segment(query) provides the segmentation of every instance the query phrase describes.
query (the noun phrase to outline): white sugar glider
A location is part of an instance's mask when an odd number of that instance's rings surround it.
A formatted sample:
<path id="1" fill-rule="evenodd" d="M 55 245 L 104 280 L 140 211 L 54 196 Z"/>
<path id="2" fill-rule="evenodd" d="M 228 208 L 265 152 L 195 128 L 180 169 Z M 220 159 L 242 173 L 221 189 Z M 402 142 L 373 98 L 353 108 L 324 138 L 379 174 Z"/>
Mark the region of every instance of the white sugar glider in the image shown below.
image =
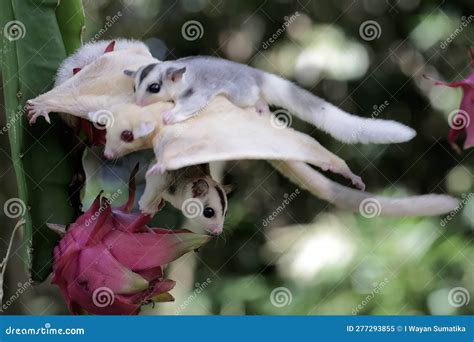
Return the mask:
<path id="1" fill-rule="evenodd" d="M 146 174 L 151 175 L 192 165 L 216 161 L 250 159 L 260 159 L 295 160 L 307 162 L 322 169 L 337 173 L 351 180 L 352 184 L 362 190 L 365 186 L 360 177 L 354 174 L 343 160 L 323 147 L 312 137 L 289 128 L 273 128 L 270 116 L 257 116 L 254 108 L 242 109 L 234 105 L 224 97 L 218 95 L 202 114 L 179 125 L 162 125 L 161 114 L 173 106 L 165 102 L 159 102 L 145 107 L 141 107 L 133 104 L 119 105 L 111 109 L 114 119 L 112 124 L 107 128 L 104 156 L 113 159 L 138 150 L 153 148 L 158 162 Z"/>
<path id="2" fill-rule="evenodd" d="M 105 108 L 121 103 L 133 102 L 132 94 L 130 90 L 131 81 L 121 73 L 125 65 L 142 65 L 156 60 L 152 57 L 146 45 L 138 41 L 122 39 L 112 40 L 86 44 L 62 63 L 56 75 L 55 87 L 50 91 L 28 102 L 30 123 L 35 123 L 37 116 L 44 116 L 49 123 L 49 112 L 64 112 L 63 117 L 69 125 L 74 126 L 76 120 L 83 118 L 89 119 L 91 114 L 97 114 L 94 118 L 98 120 L 113 120 Z M 210 233 L 216 235 L 222 233 L 227 207 L 227 193 L 231 190 L 229 185 L 222 185 L 212 178 L 208 164 L 204 164 L 171 171 L 159 176 L 147 176 L 145 191 L 139 202 L 141 211 L 147 214 L 154 215 L 159 209 L 163 200 L 169 203 L 189 216 L 186 211 L 193 210 L 192 203 L 202 203 L 202 211 L 193 213 L 193 221 Z M 96 78 L 97 73 L 104 73 L 108 75 L 107 80 L 103 77 Z M 191 198 L 196 199 L 187 206 L 183 206 L 186 200 Z"/>
<path id="3" fill-rule="evenodd" d="M 156 133 L 157 125 L 152 121 L 140 119 L 127 113 L 130 109 L 117 113 L 113 128 L 108 130 L 106 151 L 112 154 L 120 155 L 154 144 L 158 148 L 162 163 L 169 169 L 206 161 L 233 159 L 267 159 L 280 172 L 294 182 L 314 195 L 345 209 L 356 211 L 371 211 L 370 206 L 375 206 L 376 213 L 382 216 L 422 216 L 443 214 L 455 209 L 459 200 L 447 195 L 434 194 L 396 198 L 385 197 L 349 188 L 330 180 L 304 162 L 310 161 L 313 154 L 327 154 L 317 145 L 313 145 L 312 138 L 288 128 L 276 129 L 263 117 L 256 117 L 255 121 L 248 121 L 246 116 L 255 115 L 255 111 L 237 108 L 224 98 L 216 97 L 201 115 L 177 125 L 162 126 L 158 134 Z M 156 103 L 142 108 L 149 109 L 156 107 L 154 113 L 170 109 L 171 104 Z M 148 118 L 154 114 L 146 114 Z"/>
<path id="4" fill-rule="evenodd" d="M 125 74 L 134 77 L 135 102 L 143 106 L 159 101 L 174 101 L 175 107 L 163 115 L 163 119 L 166 124 L 177 123 L 199 113 L 217 95 L 222 94 L 229 98 L 231 102 L 240 107 L 256 106 L 261 113 L 268 110 L 268 104 L 279 106 L 287 109 L 303 120 L 312 124 L 339 140 L 346 143 L 393 143 L 409 141 L 417 134 L 414 130 L 396 121 L 363 118 L 349 114 L 289 81 L 275 75 L 248 66 L 223 59 L 206 56 L 195 56 L 143 66 L 135 71 L 133 68 L 124 70 Z"/>
<path id="5" fill-rule="evenodd" d="M 110 41 L 89 44 L 85 45 L 63 63 L 59 69 L 55 87 L 49 91 L 33 99 L 27 101 L 28 118 L 30 123 L 35 123 L 38 117 L 43 116 L 48 123 L 50 122 L 49 113 L 54 112 L 71 114 L 80 118 L 89 119 L 90 115 L 95 114 L 106 124 L 111 118 L 107 110 L 116 104 L 133 102 L 133 82 L 123 75 L 122 70 L 132 65 L 138 67 L 147 63 L 158 62 L 151 54 L 147 47 L 142 43 L 134 41 L 118 40 L 112 52 L 104 53 L 104 49 L 110 45 Z M 76 65 L 82 69 L 75 74 L 72 70 L 68 72 L 71 67 Z"/>

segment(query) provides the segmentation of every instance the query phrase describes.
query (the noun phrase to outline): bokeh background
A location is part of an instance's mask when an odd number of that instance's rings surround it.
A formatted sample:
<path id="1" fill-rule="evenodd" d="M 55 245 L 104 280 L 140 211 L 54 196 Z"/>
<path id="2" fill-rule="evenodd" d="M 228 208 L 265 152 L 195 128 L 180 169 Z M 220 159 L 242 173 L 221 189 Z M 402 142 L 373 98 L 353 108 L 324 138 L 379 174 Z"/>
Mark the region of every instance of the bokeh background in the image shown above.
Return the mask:
<path id="1" fill-rule="evenodd" d="M 158 59 L 171 59 L 198 54 L 219 56 L 282 75 L 346 110 L 361 116 L 394 119 L 415 128 L 419 135 L 409 143 L 393 145 L 344 145 L 294 118 L 290 126 L 312 135 L 329 149 L 345 159 L 353 171 L 364 179 L 369 191 L 392 196 L 435 192 L 452 194 L 465 200 L 446 225 L 442 216 L 425 218 L 385 218 L 341 211 L 291 184 L 264 162 L 228 162 L 222 169 L 223 180 L 237 185 L 230 198 L 229 213 L 224 235 L 193 254 L 189 254 L 169 266 L 170 278 L 177 280 L 174 303 L 145 308 L 144 314 L 298 314 L 307 315 L 344 314 L 472 314 L 474 310 L 474 202 L 471 198 L 474 187 L 474 158 L 472 149 L 456 155 L 447 142 L 448 115 L 459 106 L 461 90 L 437 86 L 422 77 L 424 73 L 446 81 L 466 78 L 471 71 L 467 51 L 474 43 L 474 5 L 471 0 L 439 1 L 404 0 L 268 1 L 181 0 L 171 1 L 142 0 L 108 1 L 84 1 L 87 22 L 84 41 L 122 37 L 144 40 Z M 45 283 L 35 287 L 28 285 L 20 251 L 21 235 L 15 243 L 5 282 L 5 300 L 13 299 L 4 314 L 66 314 L 67 310 L 57 288 Z M 16 195 L 15 179 L 6 135 L 0 135 L 0 204 Z M 3 257 L 14 222 L 1 215 L 0 248 Z M 163 214 L 162 226 L 181 226 L 181 213 L 168 207 Z M 289 196 L 292 201 L 282 210 L 278 209 Z M 26 283 L 25 291 L 18 297 L 14 294 Z M 6 123 L 2 114 L 1 125 Z"/>

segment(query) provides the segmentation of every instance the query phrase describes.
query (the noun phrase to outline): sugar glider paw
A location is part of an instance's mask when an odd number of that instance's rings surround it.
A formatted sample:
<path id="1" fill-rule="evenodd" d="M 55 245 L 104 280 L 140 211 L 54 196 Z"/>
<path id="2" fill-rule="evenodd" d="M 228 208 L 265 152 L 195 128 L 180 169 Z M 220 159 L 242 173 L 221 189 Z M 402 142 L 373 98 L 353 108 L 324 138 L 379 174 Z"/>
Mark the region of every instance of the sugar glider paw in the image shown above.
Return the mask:
<path id="1" fill-rule="evenodd" d="M 36 121 L 38 117 L 44 117 L 46 121 L 50 124 L 51 122 L 49 116 L 49 112 L 46 107 L 42 106 L 40 103 L 30 100 L 28 100 L 26 104 L 27 113 L 27 117 L 29 121 L 30 124 L 34 124 Z"/>
<path id="2" fill-rule="evenodd" d="M 165 174 L 166 168 L 163 164 L 156 163 L 151 167 L 148 170 L 146 174 L 146 177 Z"/>
<path id="3" fill-rule="evenodd" d="M 174 123 L 175 123 L 174 114 L 172 111 L 167 111 L 162 114 L 163 123 L 166 125 L 170 125 Z"/>
<path id="4" fill-rule="evenodd" d="M 148 215 L 153 216 L 165 206 L 165 201 L 161 198 L 160 198 L 153 200 L 146 200 L 142 198 L 141 198 L 138 203 L 140 211 L 144 214 Z"/>
<path id="5" fill-rule="evenodd" d="M 268 114 L 270 113 L 270 110 L 268 105 L 265 101 L 261 100 L 260 100 L 255 104 L 255 108 L 257 112 L 259 115 Z"/>

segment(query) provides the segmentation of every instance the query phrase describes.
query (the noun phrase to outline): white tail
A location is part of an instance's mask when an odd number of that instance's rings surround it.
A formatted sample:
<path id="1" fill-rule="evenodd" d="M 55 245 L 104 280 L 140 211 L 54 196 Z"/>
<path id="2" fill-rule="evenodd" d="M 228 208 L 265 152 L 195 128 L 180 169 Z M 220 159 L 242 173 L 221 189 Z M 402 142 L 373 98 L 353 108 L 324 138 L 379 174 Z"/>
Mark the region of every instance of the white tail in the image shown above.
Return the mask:
<path id="1" fill-rule="evenodd" d="M 437 215 L 447 213 L 455 209 L 458 205 L 459 201 L 451 196 L 436 194 L 414 196 L 399 198 L 391 198 L 360 191 L 346 187 L 330 180 L 303 162 L 293 162 L 275 161 L 271 163 L 277 170 L 296 184 L 314 195 L 335 205 L 342 208 L 361 212 L 361 214 L 372 217 L 377 215 L 386 216 L 426 216 Z"/>
<path id="2" fill-rule="evenodd" d="M 301 119 L 314 125 L 339 140 L 346 143 L 393 143 L 404 142 L 412 139 L 417 134 L 413 129 L 395 121 L 358 117 L 345 112 L 337 107 L 288 81 L 275 75 L 264 73 L 261 88 L 264 100 L 270 104 L 279 106 L 288 110 Z"/>

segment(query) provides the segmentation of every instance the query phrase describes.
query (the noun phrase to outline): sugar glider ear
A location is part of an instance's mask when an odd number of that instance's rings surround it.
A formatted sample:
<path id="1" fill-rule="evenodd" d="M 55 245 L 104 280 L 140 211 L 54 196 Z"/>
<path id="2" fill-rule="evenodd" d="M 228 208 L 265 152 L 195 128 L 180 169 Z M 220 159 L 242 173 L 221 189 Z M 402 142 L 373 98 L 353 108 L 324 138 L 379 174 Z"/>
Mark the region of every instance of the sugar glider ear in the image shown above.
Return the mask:
<path id="1" fill-rule="evenodd" d="M 141 122 L 137 127 L 132 130 L 134 139 L 147 136 L 152 133 L 155 129 L 156 127 L 156 123 L 152 121 L 144 121 L 146 122 Z"/>
<path id="2" fill-rule="evenodd" d="M 124 74 L 130 77 L 135 77 L 137 72 L 138 71 L 134 71 L 126 69 L 126 70 L 123 71 Z"/>
<path id="3" fill-rule="evenodd" d="M 193 181 L 192 192 L 193 197 L 201 197 L 208 193 L 209 187 L 209 186 L 208 182 L 204 179 L 200 179 L 194 182 Z"/>
<path id="4" fill-rule="evenodd" d="M 184 72 L 185 74 L 186 68 L 186 67 L 179 68 L 171 67 L 172 68 L 168 68 L 166 72 L 167 78 L 173 82 L 176 82 L 182 79 Z"/>
<path id="5" fill-rule="evenodd" d="M 222 187 L 225 193 L 227 194 L 231 193 L 234 189 L 235 188 L 234 184 L 228 184 L 226 185 L 222 185 Z"/>

